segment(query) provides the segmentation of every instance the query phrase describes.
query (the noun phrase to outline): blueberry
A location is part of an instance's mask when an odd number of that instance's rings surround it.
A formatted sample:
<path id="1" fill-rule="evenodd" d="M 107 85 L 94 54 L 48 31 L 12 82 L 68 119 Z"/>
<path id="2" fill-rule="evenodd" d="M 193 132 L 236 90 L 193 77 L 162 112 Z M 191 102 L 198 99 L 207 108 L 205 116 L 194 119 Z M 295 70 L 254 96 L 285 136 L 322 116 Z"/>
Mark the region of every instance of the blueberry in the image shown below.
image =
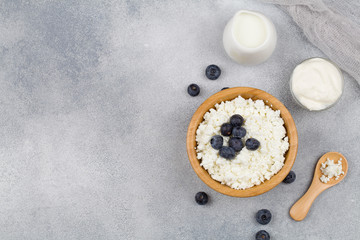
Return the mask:
<path id="1" fill-rule="evenodd" d="M 220 150 L 219 152 L 220 156 L 226 159 L 231 159 L 235 158 L 235 150 L 233 148 L 225 146 L 223 146 Z"/>
<path id="2" fill-rule="evenodd" d="M 232 125 L 228 123 L 225 123 L 221 125 L 221 129 L 220 130 L 222 135 L 225 136 L 230 136 L 232 133 L 233 126 Z"/>
<path id="3" fill-rule="evenodd" d="M 238 114 L 233 115 L 230 119 L 230 124 L 234 126 L 234 127 L 237 126 L 241 126 L 243 124 L 244 120 L 242 116 Z"/>
<path id="4" fill-rule="evenodd" d="M 191 84 L 189 85 L 187 90 L 189 95 L 192 96 L 197 96 L 200 92 L 200 87 L 196 84 Z"/>
<path id="5" fill-rule="evenodd" d="M 294 182 L 296 180 L 296 176 L 295 172 L 291 171 L 290 171 L 288 175 L 287 175 L 283 181 L 283 182 L 288 184 Z"/>
<path id="6" fill-rule="evenodd" d="M 245 145 L 248 150 L 254 151 L 258 149 L 260 145 L 260 142 L 254 138 L 250 138 L 246 140 Z"/>
<path id="7" fill-rule="evenodd" d="M 230 89 L 229 88 L 229 87 L 225 87 L 220 90 Z"/>
<path id="8" fill-rule="evenodd" d="M 229 147 L 233 148 L 236 151 L 234 152 L 238 152 L 241 151 L 244 146 L 242 141 L 241 139 L 236 137 L 232 137 L 231 139 L 230 137 L 229 143 Z"/>
<path id="9" fill-rule="evenodd" d="M 208 195 L 204 192 L 198 192 L 195 196 L 195 201 L 200 205 L 205 205 L 208 201 Z"/>
<path id="10" fill-rule="evenodd" d="M 233 137 L 237 137 L 242 138 L 246 135 L 246 129 L 242 127 L 238 126 L 237 126 L 233 128 L 232 133 Z"/>
<path id="11" fill-rule="evenodd" d="M 260 231 L 256 233 L 256 240 L 270 240 L 270 236 L 268 232 L 264 230 L 260 230 Z"/>
<path id="12" fill-rule="evenodd" d="M 223 146 L 223 137 L 219 135 L 216 135 L 212 137 L 210 141 L 211 146 L 215 149 L 218 150 Z"/>
<path id="13" fill-rule="evenodd" d="M 216 65 L 209 65 L 206 69 L 205 74 L 207 78 L 211 80 L 215 80 L 218 79 L 221 74 L 221 69 Z"/>
<path id="14" fill-rule="evenodd" d="M 264 225 L 268 224 L 271 220 L 272 216 L 269 210 L 265 209 L 262 209 L 258 211 L 256 215 L 256 221 L 261 224 Z"/>

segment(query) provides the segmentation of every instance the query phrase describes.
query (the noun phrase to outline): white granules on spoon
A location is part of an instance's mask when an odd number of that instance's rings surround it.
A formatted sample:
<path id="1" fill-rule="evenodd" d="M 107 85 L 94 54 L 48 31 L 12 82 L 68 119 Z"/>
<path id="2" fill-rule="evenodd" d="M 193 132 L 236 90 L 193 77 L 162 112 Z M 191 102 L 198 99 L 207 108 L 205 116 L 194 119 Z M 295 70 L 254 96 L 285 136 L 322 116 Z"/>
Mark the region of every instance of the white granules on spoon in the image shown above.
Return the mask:
<path id="1" fill-rule="evenodd" d="M 327 183 L 331 178 L 335 177 L 335 180 L 338 180 L 340 176 L 344 174 L 344 172 L 342 169 L 342 159 L 341 157 L 337 163 L 334 163 L 334 160 L 327 158 L 327 161 L 321 164 L 321 166 L 320 170 L 321 170 L 323 174 L 320 178 L 320 179 L 323 183 Z"/>

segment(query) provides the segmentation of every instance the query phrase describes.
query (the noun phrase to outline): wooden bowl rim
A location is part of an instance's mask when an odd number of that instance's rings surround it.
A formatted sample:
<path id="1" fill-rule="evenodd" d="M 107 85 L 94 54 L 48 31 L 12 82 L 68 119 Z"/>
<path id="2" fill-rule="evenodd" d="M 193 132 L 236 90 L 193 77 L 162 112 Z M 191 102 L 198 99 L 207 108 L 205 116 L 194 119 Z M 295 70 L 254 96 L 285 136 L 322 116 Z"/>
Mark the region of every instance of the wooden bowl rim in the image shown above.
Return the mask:
<path id="1" fill-rule="evenodd" d="M 196 111 L 193 116 L 188 127 L 186 143 L 187 151 L 190 163 L 196 174 L 204 183 L 217 192 L 230 196 L 237 197 L 250 197 L 262 194 L 272 189 L 283 181 L 290 171 L 295 161 L 298 147 L 298 135 L 294 120 L 286 107 L 276 98 L 270 94 L 259 89 L 248 87 L 234 87 L 218 92 L 211 96 L 202 103 Z M 241 96 L 246 99 L 250 98 L 254 100 L 260 99 L 274 110 L 280 110 L 280 115 L 284 121 L 284 123 L 289 141 L 289 148 L 285 156 L 285 162 L 283 168 L 269 180 L 267 180 L 263 183 L 244 190 L 236 190 L 213 179 L 210 175 L 204 168 L 200 166 L 200 162 L 197 158 L 195 148 L 197 144 L 195 139 L 196 135 L 196 131 L 199 125 L 203 120 L 203 116 L 209 109 L 214 108 L 215 104 L 221 102 L 235 99 L 237 96 Z"/>

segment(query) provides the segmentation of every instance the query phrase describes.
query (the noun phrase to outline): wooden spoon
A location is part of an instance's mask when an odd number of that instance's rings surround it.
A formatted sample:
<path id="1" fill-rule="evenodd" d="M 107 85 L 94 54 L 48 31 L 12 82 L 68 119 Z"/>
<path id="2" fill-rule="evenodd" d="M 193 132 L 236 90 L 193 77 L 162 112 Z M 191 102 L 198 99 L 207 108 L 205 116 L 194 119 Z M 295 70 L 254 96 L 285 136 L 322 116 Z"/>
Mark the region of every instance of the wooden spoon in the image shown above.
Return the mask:
<path id="1" fill-rule="evenodd" d="M 316 166 L 312 183 L 307 192 L 294 204 L 290 210 L 290 215 L 294 220 L 299 221 L 303 220 L 306 216 L 312 204 L 318 195 L 327 189 L 335 185 L 341 181 L 346 175 L 348 170 L 348 164 L 346 158 L 341 154 L 337 152 L 328 152 L 321 157 L 318 162 Z M 333 177 L 326 183 L 321 182 L 320 178 L 322 175 L 322 171 L 320 170 L 321 164 L 325 162 L 328 158 L 334 160 L 335 164 L 341 157 L 342 161 L 342 169 L 344 173 L 336 181 Z"/>

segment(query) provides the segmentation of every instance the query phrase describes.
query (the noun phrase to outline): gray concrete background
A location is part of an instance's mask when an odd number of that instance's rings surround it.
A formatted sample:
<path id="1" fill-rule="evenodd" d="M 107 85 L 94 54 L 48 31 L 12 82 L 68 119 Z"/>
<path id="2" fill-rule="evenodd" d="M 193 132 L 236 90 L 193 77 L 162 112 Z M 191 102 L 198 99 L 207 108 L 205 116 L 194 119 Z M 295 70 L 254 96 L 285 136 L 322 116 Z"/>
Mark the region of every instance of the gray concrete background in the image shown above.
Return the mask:
<path id="1" fill-rule="evenodd" d="M 331 109 L 316 113 L 306 111 L 297 106 L 290 94 L 288 84 L 290 74 L 296 64 L 309 57 L 324 56 L 319 50 L 308 42 L 300 30 L 284 12 L 274 6 L 255 1 L 218 0 L 178 1 L 52 1 L 48 0 L 30 1 L 0 0 L 0 239 L 253 239 L 256 232 L 265 228 L 271 235 L 271 239 L 357 239 L 360 233 L 359 142 L 360 88 L 354 79 L 345 74 L 345 89 L 341 101 Z M 208 97 L 226 86 L 248 86 L 262 89 L 274 95 L 286 105 L 294 117 L 299 132 L 299 153 L 293 169 L 298 179 L 291 185 L 281 184 L 271 191 L 260 196 L 244 199 L 228 197 L 209 189 L 194 173 L 187 159 L 185 143 L 187 125 L 196 108 Z M 227 57 L 222 46 L 222 32 L 226 22 L 239 9 L 259 10 L 273 20 L 278 32 L 278 45 L 272 57 L 264 64 L 253 67 L 240 66 Z M 295 222 L 288 215 L 289 208 L 308 188 L 316 161 L 324 152 L 339 151 L 349 160 L 349 172 L 343 182 L 323 193 L 315 202 L 307 218 L 301 222 Z M 272 222 L 264 227 L 256 223 L 254 215 L 261 208 L 269 208 L 274 216 Z M 339 3 L 333 0 L 339 10 L 347 12 L 355 21 L 360 21 L 360 13 L 355 11 L 353 5 L 359 5 L 356 0 Z M 205 66 L 215 63 L 224 70 L 218 81 L 209 81 L 204 76 Z M 197 191 L 206 191 L 212 199 L 207 206 L 198 206 L 193 199 Z M 201 86 L 201 94 L 193 99 L 185 90 L 191 82 Z"/>

